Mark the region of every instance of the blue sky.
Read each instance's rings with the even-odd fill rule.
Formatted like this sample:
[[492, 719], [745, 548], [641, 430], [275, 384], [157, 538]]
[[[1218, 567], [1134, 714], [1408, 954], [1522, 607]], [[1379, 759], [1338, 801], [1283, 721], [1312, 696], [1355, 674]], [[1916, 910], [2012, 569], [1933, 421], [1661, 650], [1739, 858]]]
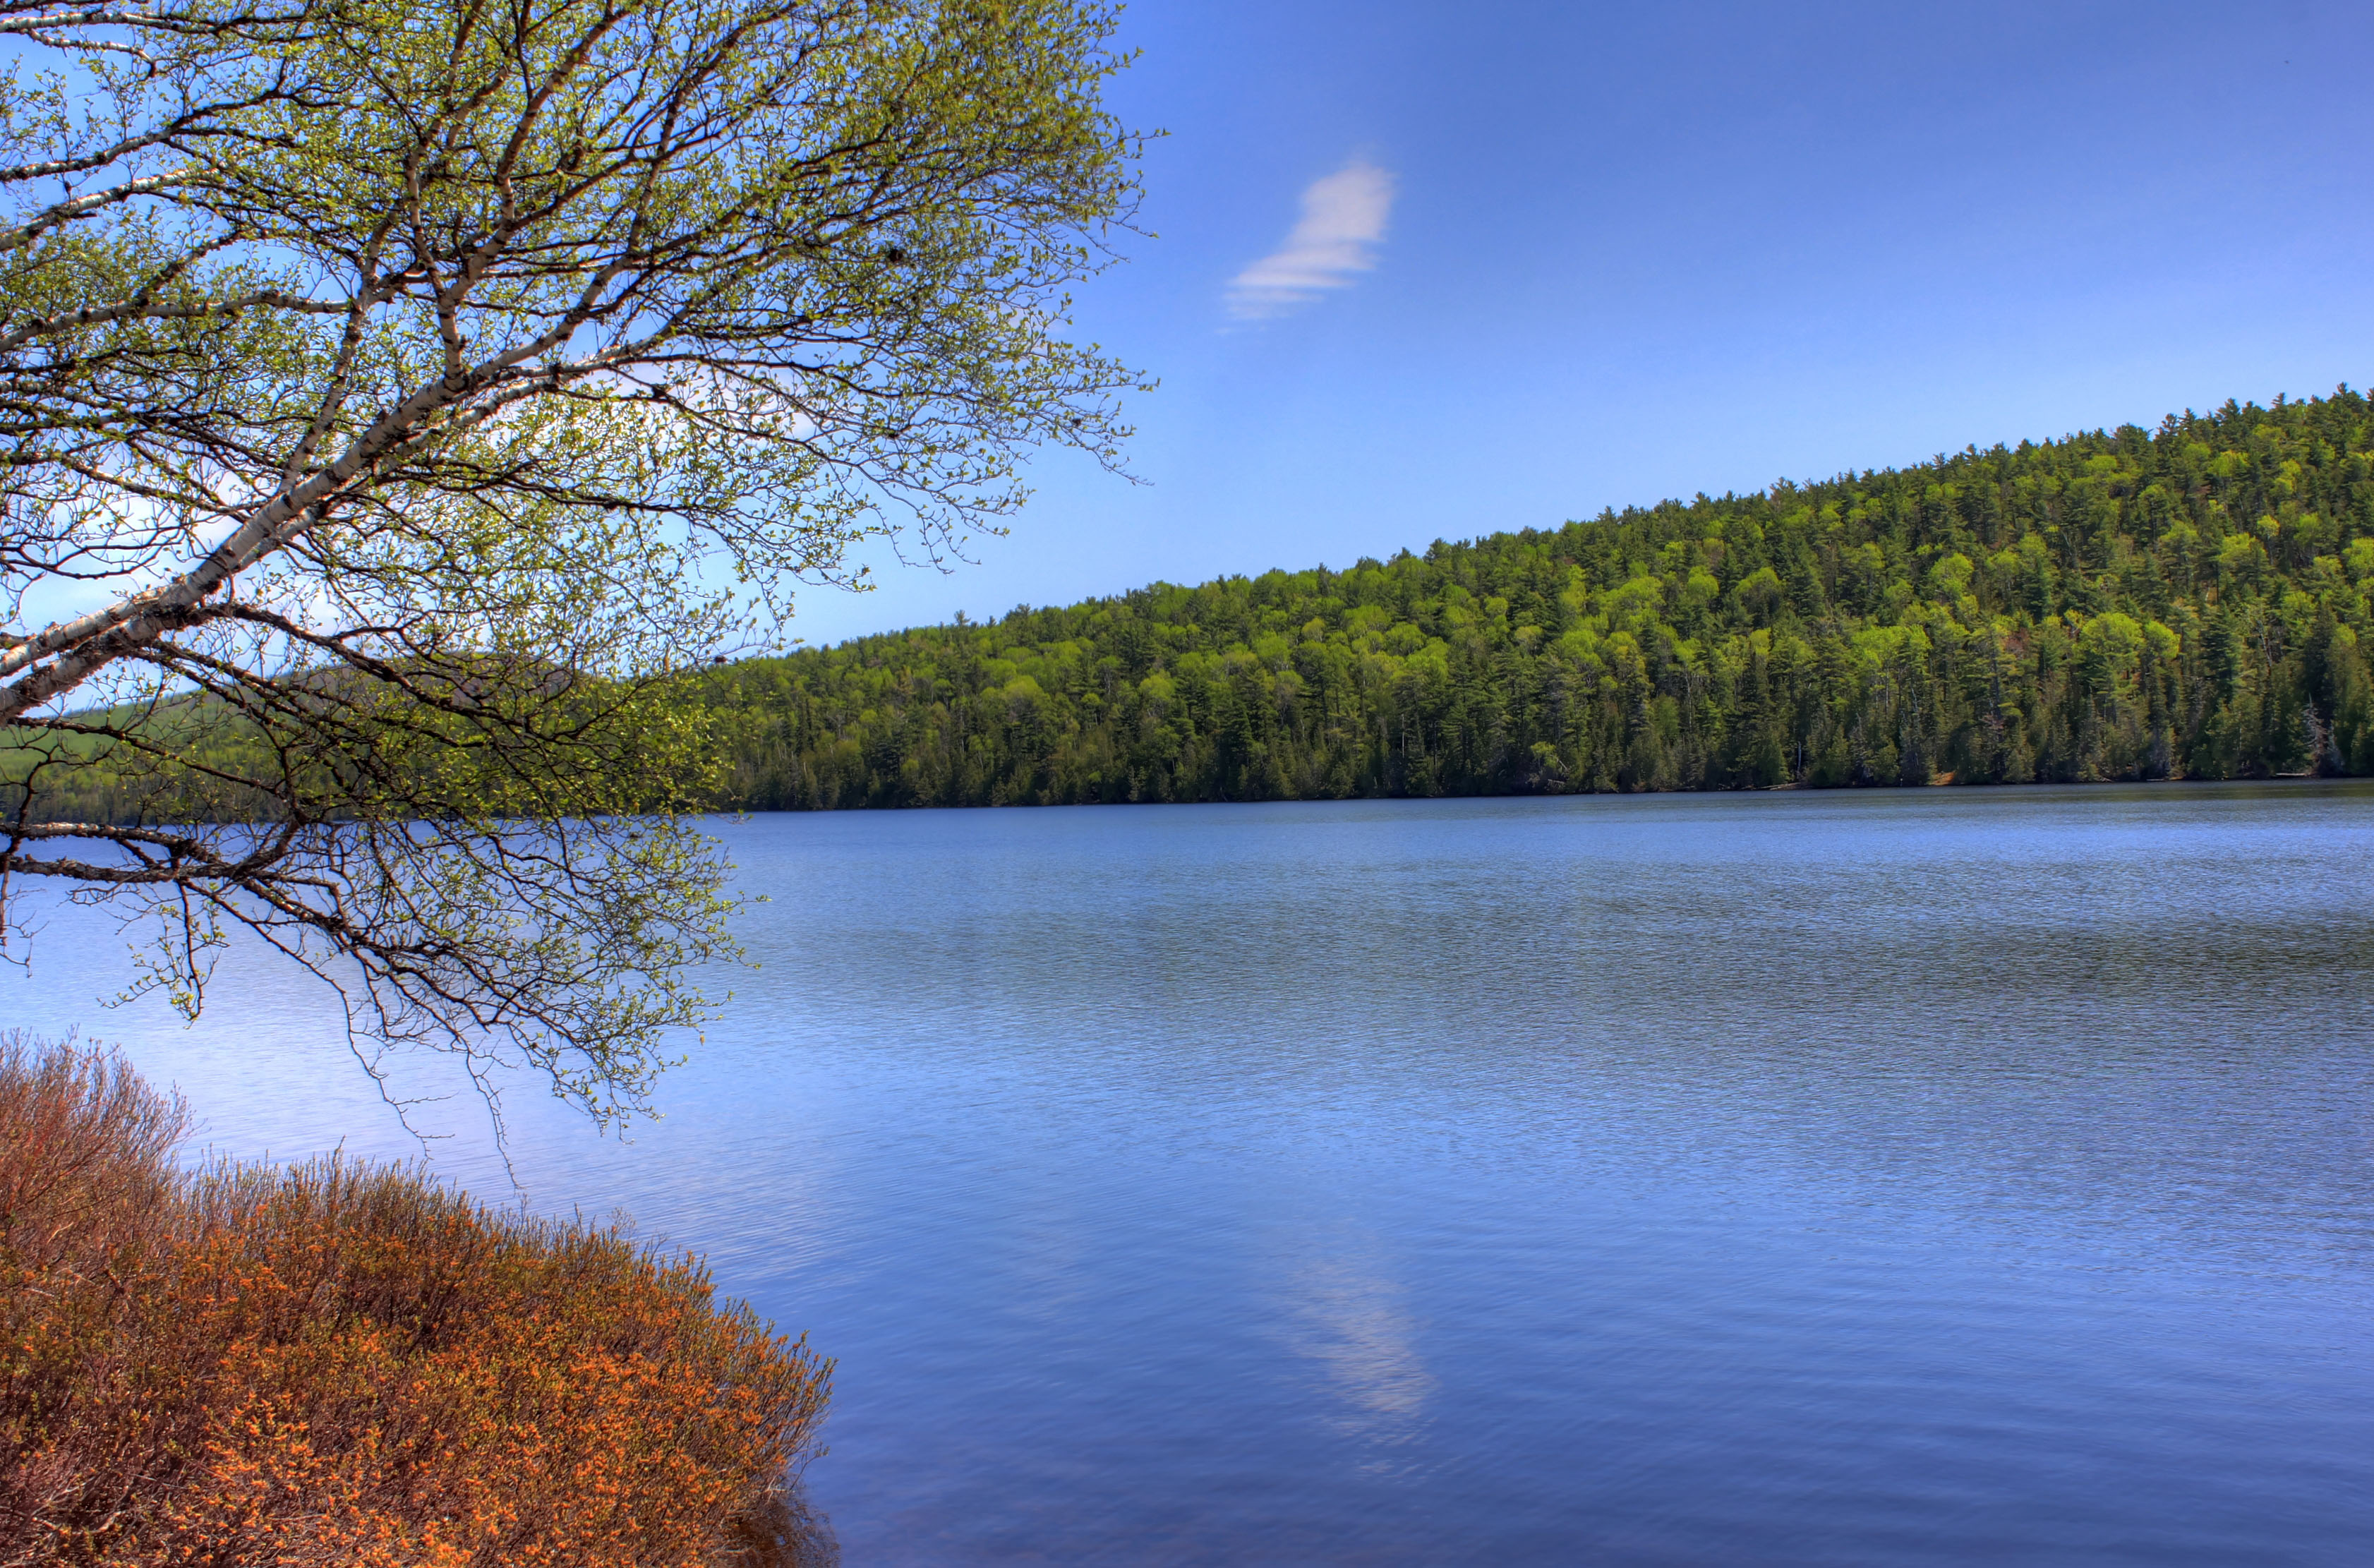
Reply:
[[812, 642], [1173, 581], [1329, 563], [1659, 499], [1917, 461], [1941, 451], [2136, 421], [2180, 409], [2374, 381], [2374, 5], [2321, 3], [1572, 5], [1142, 0], [1124, 15], [1122, 41], [1143, 52], [1111, 96], [1128, 122], [1166, 131], [1146, 163], [1146, 240], [1078, 297], [1080, 331], [1163, 381], [1134, 404], [1135, 487], [1062, 454], [1036, 464], [1034, 505], [951, 575], [881, 562], [876, 593], [805, 592], [793, 632]]

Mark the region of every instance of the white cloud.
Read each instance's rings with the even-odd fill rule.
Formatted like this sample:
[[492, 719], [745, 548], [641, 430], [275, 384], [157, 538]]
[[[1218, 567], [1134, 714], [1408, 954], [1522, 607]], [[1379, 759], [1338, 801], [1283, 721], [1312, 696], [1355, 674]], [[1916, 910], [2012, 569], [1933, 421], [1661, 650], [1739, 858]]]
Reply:
[[1374, 265], [1373, 246], [1382, 239], [1394, 192], [1391, 173], [1357, 160], [1339, 171], [1313, 181], [1301, 194], [1301, 216], [1279, 250], [1244, 268], [1229, 284], [1226, 302], [1232, 316], [1247, 320], [1273, 317], [1345, 286]]

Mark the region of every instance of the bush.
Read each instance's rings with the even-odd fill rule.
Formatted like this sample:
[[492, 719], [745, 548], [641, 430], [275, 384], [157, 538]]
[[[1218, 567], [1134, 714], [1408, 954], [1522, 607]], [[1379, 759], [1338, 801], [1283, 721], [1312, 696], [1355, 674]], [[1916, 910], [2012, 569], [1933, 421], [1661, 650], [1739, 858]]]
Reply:
[[337, 1565], [747, 1565], [814, 1562], [830, 1547], [789, 1490], [807, 1457], [829, 1395], [829, 1363], [716, 1294], [701, 1264], [641, 1249], [611, 1230], [498, 1215], [411, 1171], [330, 1159], [284, 1170], [225, 1164], [186, 1174], [171, 1159], [187, 1115], [111, 1053], [0, 1035], [0, 1562]]

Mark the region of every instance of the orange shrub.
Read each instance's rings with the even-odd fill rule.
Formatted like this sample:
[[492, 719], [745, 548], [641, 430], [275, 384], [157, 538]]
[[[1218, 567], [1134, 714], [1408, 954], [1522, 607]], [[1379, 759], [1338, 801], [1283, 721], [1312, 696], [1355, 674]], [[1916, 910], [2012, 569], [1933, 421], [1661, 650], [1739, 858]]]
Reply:
[[660, 1258], [609, 1231], [498, 1215], [406, 1170], [326, 1160], [283, 1171], [229, 1165], [183, 1176], [170, 1162], [185, 1114], [111, 1055], [0, 1036], [0, 1563], [364, 1565], [712, 1565], [815, 1561], [830, 1549], [787, 1489], [813, 1445], [829, 1391], [829, 1363], [717, 1296], [697, 1259]]

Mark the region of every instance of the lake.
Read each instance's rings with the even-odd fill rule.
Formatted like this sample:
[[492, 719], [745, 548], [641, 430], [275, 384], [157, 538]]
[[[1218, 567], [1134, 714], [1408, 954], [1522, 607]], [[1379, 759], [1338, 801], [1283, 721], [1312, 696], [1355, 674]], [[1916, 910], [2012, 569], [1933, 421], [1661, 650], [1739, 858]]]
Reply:
[[[2361, 1562], [2374, 1561], [2374, 786], [2305, 783], [854, 813], [720, 823], [757, 907], [728, 1013], [661, 1087], [665, 1120], [609, 1141], [524, 1092], [512, 1097], [518, 1176], [540, 1209], [629, 1211], [642, 1232], [709, 1252], [723, 1285], [840, 1359], [829, 1451], [808, 1480], [854, 1564]], [[222, 975], [200, 1027], [89, 1002], [128, 975], [112, 927], [62, 908], [0, 994], [14, 1020], [122, 1040], [154, 1075], [180, 1082], [221, 1151], [404, 1153], [409, 1146], [335, 1036], [315, 988], [280, 972]], [[441, 1167], [493, 1199], [508, 1193], [466, 1100], [429, 1107]]]

